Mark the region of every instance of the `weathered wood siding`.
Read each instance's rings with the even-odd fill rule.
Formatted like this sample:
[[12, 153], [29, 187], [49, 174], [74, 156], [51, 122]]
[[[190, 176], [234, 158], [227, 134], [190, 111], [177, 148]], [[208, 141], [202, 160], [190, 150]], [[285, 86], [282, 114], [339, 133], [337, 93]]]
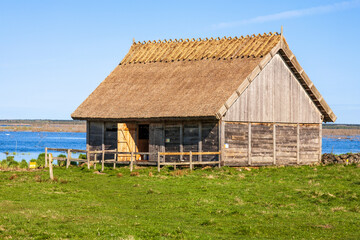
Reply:
[[[203, 123], [202, 125], [201, 132], [201, 136], [202, 152], [215, 152], [219, 151], [219, 127], [218, 123]], [[213, 156], [206, 155], [202, 156], [202, 161], [207, 161], [218, 160], [218, 156]]]
[[322, 126], [318, 125], [304, 124], [300, 124], [299, 127], [299, 133], [300, 131], [299, 138], [299, 158], [300, 164], [309, 164], [313, 163], [318, 162], [319, 156], [319, 147], [321, 147], [320, 142], [321, 144], [321, 138], [319, 137], [320, 127]]
[[157, 153], [165, 151], [164, 138], [164, 128], [163, 124], [159, 123], [151, 123], [149, 126], [149, 149], [150, 155], [149, 160], [152, 161], [157, 161]]
[[[193, 152], [198, 152], [199, 150], [199, 124], [197, 123], [185, 123], [183, 126], [183, 152], [188, 152], [192, 151]], [[183, 160], [187, 161], [189, 160], [189, 156], [183, 156]], [[198, 160], [198, 156], [193, 156], [193, 161], [197, 161]]]
[[[176, 122], [154, 123], [150, 123], [149, 138], [149, 143], [150, 161], [157, 161], [157, 153], [160, 152], [200, 152], [198, 151], [207, 152], [215, 152], [219, 151], [219, 126], [217, 122], [203, 122], [199, 121], [195, 122], [185, 121], [187, 122]], [[218, 159], [218, 156], [193, 156], [193, 161], [209, 161]], [[190, 156], [166, 156], [166, 162], [185, 160], [188, 161]]]
[[[180, 130], [180, 126], [174, 125], [165, 125], [165, 152], [180, 152], [180, 142], [181, 144], [180, 137], [181, 132]], [[169, 155], [171, 156], [166, 156], [166, 161], [178, 161], [180, 160], [180, 156], [173, 156]]]
[[251, 124], [251, 164], [254, 165], [258, 166], [263, 165], [271, 165], [273, 162], [273, 140], [274, 142], [273, 135], [273, 124], [266, 124], [254, 123], [256, 124]]
[[230, 122], [225, 124], [225, 143], [228, 145], [224, 149], [224, 155], [225, 161], [227, 165], [238, 166], [244, 166], [248, 164], [249, 150], [248, 144], [249, 130], [248, 123]]
[[318, 162], [321, 155], [321, 133], [320, 135], [321, 124], [295, 124], [273, 123], [256, 123], [234, 122], [225, 122], [225, 135], [224, 144], [222, 148], [224, 159], [224, 165], [233, 166], [251, 166], [274, 165], [282, 165], [309, 164]]
[[89, 124], [89, 132], [86, 134], [88, 134], [89, 144], [89, 150], [100, 150], [102, 149], [103, 139], [103, 133], [104, 123], [102, 122], [88, 122]]
[[276, 160], [276, 164], [281, 165], [292, 164], [296, 164], [297, 162], [297, 156], [298, 152], [297, 147], [297, 124], [277, 124], [276, 127]]
[[319, 111], [284, 61], [281, 56], [277, 54], [264, 68], [248, 87], [230, 107], [226, 113], [224, 120], [227, 121], [266, 122], [299, 123], [321, 123], [321, 115]]

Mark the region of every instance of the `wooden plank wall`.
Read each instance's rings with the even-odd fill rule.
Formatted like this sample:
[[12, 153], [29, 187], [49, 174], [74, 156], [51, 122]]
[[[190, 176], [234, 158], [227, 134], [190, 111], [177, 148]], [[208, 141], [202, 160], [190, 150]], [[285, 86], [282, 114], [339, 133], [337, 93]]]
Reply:
[[321, 114], [313, 102], [279, 54], [276, 54], [273, 58], [230, 107], [226, 113], [224, 120], [229, 121], [257, 122], [300, 123], [321, 123]]
[[319, 162], [321, 151], [321, 139], [320, 130], [321, 124], [295, 124], [273, 123], [255, 123], [233, 122], [225, 122], [225, 141], [222, 147], [224, 165], [233, 166], [252, 166], [275, 165], [283, 165], [310, 164]]
[[[219, 149], [219, 130], [218, 123], [202, 123], [201, 134], [201, 138], [202, 152], [217, 152]], [[202, 157], [202, 161], [213, 161], [218, 160], [218, 156], [211, 156], [205, 155], [203, 156]]]
[[319, 125], [304, 124], [300, 124], [299, 127], [299, 142], [300, 140], [299, 146], [300, 150], [299, 155], [300, 164], [310, 164], [316, 162], [318, 162], [319, 156], [319, 147], [321, 143], [321, 138], [319, 138], [319, 133], [321, 126]]
[[273, 141], [274, 143], [273, 134], [273, 124], [259, 123], [252, 123], [251, 126], [251, 164], [256, 166], [267, 165], [271, 165], [273, 162]]
[[[149, 161], [157, 161], [157, 152], [187, 152], [191, 151], [196, 152], [202, 151], [205, 152], [214, 152], [219, 151], [219, 128], [217, 122], [192, 122], [174, 122], [150, 123], [149, 145], [150, 157]], [[193, 161], [206, 161], [217, 160], [218, 156], [205, 156], [193, 156]], [[188, 160], [190, 156], [166, 156], [166, 161], [173, 161]]]
[[249, 129], [248, 124], [249, 123], [229, 122], [225, 123], [225, 142], [227, 145], [224, 151], [223, 155], [225, 159], [227, 165], [236, 166], [247, 166], [249, 157], [248, 146]]
[[149, 149], [150, 155], [149, 160], [152, 161], [157, 161], [157, 153], [159, 152], [163, 152], [165, 151], [164, 138], [164, 129], [162, 124], [160, 123], [153, 123], [149, 125]]
[[278, 165], [295, 164], [297, 163], [297, 124], [277, 124], [276, 127], [276, 162]]
[[101, 150], [103, 142], [103, 122], [89, 122], [89, 132], [86, 134], [88, 134], [89, 144], [89, 149], [92, 150]]

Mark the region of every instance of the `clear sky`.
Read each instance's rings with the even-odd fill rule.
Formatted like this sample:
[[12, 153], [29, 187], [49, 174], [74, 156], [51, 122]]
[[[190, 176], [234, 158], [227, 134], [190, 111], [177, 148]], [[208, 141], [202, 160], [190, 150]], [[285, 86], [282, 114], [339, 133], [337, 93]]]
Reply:
[[76, 108], [118, 64], [130, 48], [133, 37], [137, 41], [176, 38], [239, 36], [257, 33], [280, 31], [281, 25], [284, 25], [284, 35], [291, 49], [310, 78], [338, 117], [337, 123], [360, 123], [360, 75], [357, 71], [360, 67], [359, 61], [360, 51], [359, 43], [360, 35], [360, 0], [343, 1], [339, 0], [329, 1], [270, 1], [266, 0], [238, 1], [217, 0], [213, 1], [105, 1], [73, 1], [32, 1], [0, 0], [0, 119], [70, 119], [70, 115]]

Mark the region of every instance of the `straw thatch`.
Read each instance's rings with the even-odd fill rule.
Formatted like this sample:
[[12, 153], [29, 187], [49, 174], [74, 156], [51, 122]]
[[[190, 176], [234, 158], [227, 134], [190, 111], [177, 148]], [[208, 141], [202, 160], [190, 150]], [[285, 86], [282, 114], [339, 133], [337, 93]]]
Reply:
[[[239, 86], [246, 82], [248, 77], [253, 75], [256, 70], [272, 57], [283, 43], [287, 45], [284, 39], [276, 32], [257, 36], [234, 38], [162, 41], [142, 43], [134, 43], [128, 53], [116, 68], [76, 110], [71, 116], [75, 119], [131, 119], [204, 117], [215, 118], [222, 114], [224, 107], [238, 90]], [[319, 104], [319, 109], [326, 114], [327, 110], [322, 109], [323, 104]]]

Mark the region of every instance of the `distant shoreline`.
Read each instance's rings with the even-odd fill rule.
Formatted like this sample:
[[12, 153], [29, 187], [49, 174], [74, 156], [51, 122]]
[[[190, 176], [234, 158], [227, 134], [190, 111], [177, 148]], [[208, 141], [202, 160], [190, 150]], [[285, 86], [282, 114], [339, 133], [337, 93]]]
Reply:
[[[0, 131], [12, 131], [45, 132], [86, 132], [86, 121], [72, 120], [0, 120]], [[351, 136], [360, 135], [360, 124], [323, 124], [323, 131], [322, 129], [323, 136], [329, 137], [334, 136]]]

